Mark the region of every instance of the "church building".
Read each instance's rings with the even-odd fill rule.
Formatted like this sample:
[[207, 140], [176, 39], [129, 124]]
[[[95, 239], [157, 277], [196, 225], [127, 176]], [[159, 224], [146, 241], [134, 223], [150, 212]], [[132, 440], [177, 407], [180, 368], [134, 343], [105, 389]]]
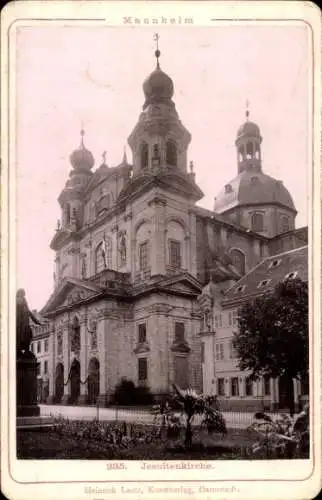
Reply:
[[156, 67], [143, 83], [144, 103], [138, 119], [128, 139], [134, 164], [129, 164], [125, 153], [120, 164], [112, 167], [103, 163], [93, 171], [94, 157], [85, 145], [84, 131], [81, 132], [80, 147], [70, 154], [71, 172], [58, 200], [61, 208], [61, 219], [50, 244], [55, 253], [55, 283], [53, 292], [39, 314], [48, 321], [34, 330], [34, 343], [40, 337], [47, 341], [46, 366], [49, 382], [47, 402], [70, 404], [108, 404], [117, 385], [123, 377], [148, 387], [157, 398], [171, 391], [173, 382], [184, 388], [190, 386], [198, 391], [215, 392], [204, 363], [205, 355], [204, 329], [205, 314], [200, 298], [210, 281], [221, 296], [264, 259], [307, 245], [307, 229], [295, 229], [296, 209], [290, 194], [282, 182], [265, 174], [262, 169], [261, 145], [262, 139], [259, 127], [250, 121], [248, 113], [236, 136], [237, 174], [216, 197], [213, 212], [196, 205], [204, 196], [197, 184], [193, 163], [187, 156], [191, 135], [180, 120], [173, 98], [174, 86], [172, 79], [159, 67], [160, 52], [156, 50]]

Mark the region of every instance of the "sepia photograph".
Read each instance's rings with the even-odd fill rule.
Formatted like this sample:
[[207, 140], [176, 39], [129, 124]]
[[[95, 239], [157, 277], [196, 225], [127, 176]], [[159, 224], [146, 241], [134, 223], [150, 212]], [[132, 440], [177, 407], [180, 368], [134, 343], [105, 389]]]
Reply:
[[83, 23], [43, 21], [15, 23], [10, 65], [14, 72], [14, 174], [14, 217], [7, 220], [15, 241], [14, 266], [16, 274], [10, 288], [15, 308], [15, 341], [13, 371], [8, 368], [9, 392], [15, 391], [15, 459], [29, 464], [41, 461], [106, 461], [108, 470], [120, 473], [129, 461], [141, 461], [141, 469], [151, 470], [161, 460], [166, 471], [174, 461], [189, 461], [192, 469], [214, 461], [247, 461], [248, 465], [284, 460], [309, 464], [312, 459], [312, 393], [314, 385], [313, 344], [312, 262], [314, 237], [313, 88], [312, 28], [305, 22], [218, 21], [209, 14], [209, 26], [199, 25], [189, 13], [163, 15], [161, 8], [157, 14], [120, 12], [118, 24], [89, 20]]

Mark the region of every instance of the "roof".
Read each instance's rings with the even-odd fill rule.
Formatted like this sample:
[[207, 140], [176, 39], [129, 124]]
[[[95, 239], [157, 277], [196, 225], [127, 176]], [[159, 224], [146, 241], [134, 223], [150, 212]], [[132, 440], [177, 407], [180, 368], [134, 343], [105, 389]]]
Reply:
[[273, 288], [281, 281], [287, 277], [291, 273], [297, 273], [292, 277], [298, 277], [305, 281], [308, 281], [308, 245], [302, 247], [272, 256], [266, 258], [251, 270], [226, 292], [223, 304], [224, 305], [232, 301], [243, 301], [252, 296], [261, 294]]
[[214, 210], [219, 213], [225, 212], [233, 208], [240, 206], [275, 204], [281, 205], [295, 212], [296, 212], [295, 206], [292, 198], [289, 192], [282, 182], [271, 177], [260, 171], [256, 171], [249, 169], [241, 172], [221, 190], [215, 200]]

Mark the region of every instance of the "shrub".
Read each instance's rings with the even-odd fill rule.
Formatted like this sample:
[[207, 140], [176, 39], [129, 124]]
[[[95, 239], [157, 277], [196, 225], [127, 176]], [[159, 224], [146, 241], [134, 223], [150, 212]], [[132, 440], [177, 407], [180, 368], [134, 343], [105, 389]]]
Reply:
[[116, 385], [113, 397], [113, 402], [120, 405], [134, 405], [135, 403], [135, 385], [133, 381], [122, 378], [122, 379], [119, 384]]
[[150, 405], [154, 403], [154, 397], [149, 388], [145, 386], [139, 386], [135, 388], [135, 400], [137, 405]]
[[113, 403], [123, 406], [140, 405], [148, 405], [153, 404], [154, 398], [148, 387], [144, 386], [140, 386], [136, 387], [133, 381], [123, 378], [120, 383], [116, 385], [113, 397]]
[[255, 458], [308, 458], [309, 454], [309, 406], [307, 405], [304, 409], [295, 419], [287, 414], [281, 414], [275, 419], [271, 417], [263, 412], [257, 412], [254, 416], [254, 421], [248, 429], [250, 431], [255, 431], [258, 436], [258, 440], [253, 446], [250, 452], [251, 456]]

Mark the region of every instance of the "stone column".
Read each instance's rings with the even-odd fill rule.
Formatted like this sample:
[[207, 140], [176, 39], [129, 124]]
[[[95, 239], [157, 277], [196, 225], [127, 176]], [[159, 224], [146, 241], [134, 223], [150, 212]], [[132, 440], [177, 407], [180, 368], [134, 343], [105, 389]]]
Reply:
[[80, 365], [80, 381], [81, 379], [80, 388], [80, 395], [77, 404], [82, 405], [87, 404], [88, 400], [88, 386], [86, 381], [85, 385], [83, 382], [86, 380], [88, 373], [87, 346], [87, 316], [84, 317], [80, 323], [80, 359], [79, 357]]
[[108, 347], [107, 344], [108, 322], [107, 318], [104, 316], [97, 320], [97, 337], [99, 357], [100, 369], [100, 395], [99, 393], [97, 404], [102, 407], [107, 406], [110, 398], [108, 389], [107, 378], [107, 372], [108, 368], [107, 363], [107, 353], [106, 351]]
[[[197, 257], [196, 250], [197, 246], [196, 235], [196, 216], [193, 210], [189, 210], [189, 224], [190, 236], [188, 235], [185, 236], [185, 242], [187, 258], [187, 267], [188, 271], [194, 276], [198, 275], [197, 274]], [[212, 233], [213, 235], [213, 230]]]
[[68, 325], [64, 327], [63, 334], [63, 353], [64, 375], [64, 394], [62, 398], [62, 404], [68, 404], [69, 402], [70, 397], [71, 393], [71, 387], [70, 380], [69, 380], [66, 385], [67, 377], [69, 376], [70, 366], [70, 354], [69, 329], [69, 325]]
[[165, 243], [166, 239], [165, 230], [165, 212], [166, 200], [162, 197], [156, 195], [151, 201], [150, 199], [149, 205], [153, 211], [152, 224], [153, 229], [151, 237], [151, 252], [150, 256], [151, 268], [151, 275], [160, 274], [165, 274], [166, 264], [166, 250]]
[[240, 397], [245, 397], [246, 395], [246, 381], [245, 377], [238, 377], [239, 383], [239, 393]]

